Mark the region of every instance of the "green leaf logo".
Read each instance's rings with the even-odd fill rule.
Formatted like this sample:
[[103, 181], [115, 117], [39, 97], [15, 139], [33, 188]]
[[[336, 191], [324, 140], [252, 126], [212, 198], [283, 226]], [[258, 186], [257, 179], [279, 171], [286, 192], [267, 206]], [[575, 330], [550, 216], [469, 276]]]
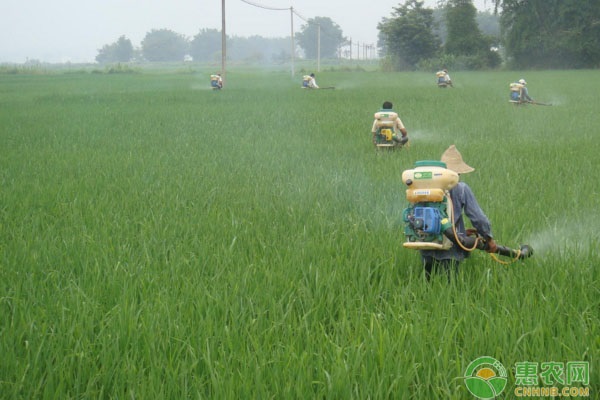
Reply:
[[491, 357], [484, 356], [476, 359], [469, 364], [465, 372], [465, 384], [470, 393], [477, 398], [483, 400], [495, 399], [505, 389], [507, 382], [507, 375], [504, 366], [497, 360]]

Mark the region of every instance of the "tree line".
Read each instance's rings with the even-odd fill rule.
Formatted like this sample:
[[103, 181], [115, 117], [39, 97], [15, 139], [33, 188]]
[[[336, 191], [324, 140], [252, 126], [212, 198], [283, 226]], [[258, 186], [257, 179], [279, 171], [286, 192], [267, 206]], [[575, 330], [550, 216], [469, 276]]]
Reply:
[[[154, 62], [165, 61], [183, 61], [188, 57], [196, 61], [215, 62], [220, 60], [221, 54], [221, 31], [214, 29], [203, 29], [191, 40], [180, 34], [169, 29], [153, 29], [145, 35], [140, 46], [136, 48], [128, 38], [123, 35], [115, 42], [102, 47], [95, 58], [97, 62], [102, 63], [129, 62], [134, 60]], [[265, 38], [258, 36], [248, 38], [238, 37], [228, 38], [228, 58], [232, 60], [282, 62], [289, 59], [290, 49], [289, 39], [281, 38]]]
[[499, 17], [499, 29], [498, 33], [481, 30], [481, 16], [490, 17], [477, 11], [471, 0], [440, 0], [436, 9], [426, 8], [423, 1], [408, 0], [393, 9], [390, 17], [384, 17], [378, 25], [379, 35], [378, 45], [383, 58], [383, 67], [392, 70], [433, 69], [442, 66], [455, 69], [481, 69], [498, 67], [503, 61], [508, 68], [596, 68], [600, 66], [600, 0], [493, 0], [494, 15]]
[[[495, 13], [478, 12], [472, 0], [439, 0], [436, 9], [426, 8], [422, 0], [407, 0], [392, 9], [389, 17], [383, 17], [378, 25], [378, 49], [383, 70], [431, 70], [443, 66], [453, 69], [478, 69], [495, 68], [503, 64], [510, 68], [600, 68], [600, 0], [491, 0]], [[203, 29], [191, 39], [168, 29], [148, 31], [139, 48], [134, 48], [130, 40], [123, 36], [99, 50], [96, 59], [99, 63], [124, 62], [133, 60], [160, 61], [180, 61], [189, 56], [195, 61], [218, 61], [221, 57], [221, 31], [214, 29]], [[340, 57], [341, 47], [350, 43], [337, 24], [327, 17], [316, 17], [307, 21], [296, 34], [294, 54], [299, 50], [306, 58], [315, 59], [318, 53], [323, 59]], [[248, 38], [240, 37], [227, 37], [228, 59], [236, 61], [283, 63], [291, 58], [290, 38], [267, 38], [253, 36]]]
[[[135, 48], [130, 40], [124, 36], [119, 37], [116, 42], [104, 46], [99, 50], [95, 60], [100, 63], [128, 62], [132, 60], [159, 61], [183, 61], [187, 56], [195, 61], [206, 62], [220, 61], [222, 48], [221, 43], [221, 31], [216, 29], [202, 29], [190, 40], [183, 35], [168, 29], [153, 29], [145, 35], [139, 48]], [[259, 36], [243, 37], [227, 36], [227, 51], [228, 59], [235, 61], [267, 62], [274, 63], [284, 62], [290, 59], [291, 51], [291, 37], [275, 38], [266, 38]], [[307, 58], [317, 58], [317, 36], [319, 36], [321, 58], [335, 58], [340, 45], [347, 42], [340, 27], [329, 18], [325, 17], [317, 17], [308, 20], [295, 35], [297, 45]]]

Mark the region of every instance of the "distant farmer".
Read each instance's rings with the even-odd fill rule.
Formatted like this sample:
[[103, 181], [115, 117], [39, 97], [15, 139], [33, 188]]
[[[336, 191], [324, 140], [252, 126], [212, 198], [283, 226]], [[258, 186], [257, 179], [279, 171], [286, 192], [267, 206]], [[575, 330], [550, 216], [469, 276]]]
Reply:
[[[463, 211], [477, 231], [486, 241], [487, 246], [485, 250], [490, 253], [496, 252], [497, 246], [492, 236], [491, 223], [480, 207], [471, 189], [466, 183], [459, 181], [457, 185], [450, 190], [450, 196], [452, 204], [453, 223], [457, 235], [462, 236], [468, 235], [470, 230], [465, 229], [465, 221], [463, 217]], [[449, 281], [452, 272], [458, 272], [458, 266], [470, 253], [455, 244], [448, 250], [420, 250], [427, 280], [429, 280], [433, 272], [443, 272], [447, 274]], [[472, 172], [475, 169], [464, 162], [460, 153], [452, 144], [441, 156], [441, 161], [446, 164], [446, 168], [455, 172], [460, 175]]]
[[305, 88], [318, 89], [319, 87], [316, 82], [314, 73], [309, 74], [311, 75], [305, 75], [303, 76], [303, 80], [302, 87]]
[[529, 96], [528, 91], [526, 86], [527, 84], [525, 80], [520, 78], [518, 82], [514, 82], [510, 84], [510, 102], [517, 103], [533, 102], [533, 99]]
[[211, 87], [218, 90], [222, 89], [223, 85], [223, 81], [221, 75], [222, 74], [214, 74], [212, 75], [211, 76]]
[[405, 145], [408, 141], [407, 131], [397, 113], [393, 111], [393, 105], [390, 101], [385, 101], [382, 106], [382, 108], [374, 115], [375, 119], [372, 125], [371, 131], [373, 138], [373, 143], [376, 145], [383, 143], [389, 142], [396, 145]]
[[437, 83], [438, 87], [443, 88], [447, 88], [445, 87], [449, 86], [453, 87], [451, 78], [450, 77], [448, 73], [447, 69], [442, 69], [444, 70], [441, 70], [436, 73]]

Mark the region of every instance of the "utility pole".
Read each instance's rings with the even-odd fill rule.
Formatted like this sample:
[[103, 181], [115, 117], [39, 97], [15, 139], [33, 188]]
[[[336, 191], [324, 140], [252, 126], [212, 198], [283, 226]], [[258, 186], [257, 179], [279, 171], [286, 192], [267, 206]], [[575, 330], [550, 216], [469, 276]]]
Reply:
[[294, 76], [294, 57], [295, 49], [294, 38], [293, 17], [293, 7], [290, 7], [291, 25], [291, 73], [292, 79]]
[[221, 36], [222, 44], [222, 59], [221, 74], [223, 81], [223, 86], [225, 86], [226, 64], [226, 30], [225, 7], [225, 0], [222, 0], [222, 38]]
[[320, 37], [321, 31], [320, 24], [317, 24], [317, 29], [318, 27], [317, 33], [318, 31], [317, 38], [317, 71], [320, 72], [320, 61], [321, 47], [320, 42], [321, 44]]
[[349, 59], [352, 60], [352, 39], [350, 39], [349, 44], [349, 51], [350, 49]]

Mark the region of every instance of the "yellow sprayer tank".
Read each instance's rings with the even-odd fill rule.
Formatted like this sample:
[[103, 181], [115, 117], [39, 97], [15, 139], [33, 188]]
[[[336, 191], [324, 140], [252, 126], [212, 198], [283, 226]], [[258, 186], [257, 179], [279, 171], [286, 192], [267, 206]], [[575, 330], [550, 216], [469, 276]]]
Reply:
[[514, 92], [518, 92], [525, 86], [519, 83], [511, 83], [510, 86], [510, 91]]
[[414, 203], [426, 201], [433, 202], [439, 202], [443, 200], [444, 196], [444, 192], [451, 189], [459, 183], [459, 175], [455, 172], [446, 168], [446, 164], [440, 161], [428, 161], [416, 161], [414, 169], [405, 170], [402, 174], [402, 182], [408, 186], [406, 194], [409, 202]]
[[398, 119], [398, 115], [396, 112], [390, 111], [381, 111], [374, 114], [374, 117], [377, 121], [377, 127], [393, 127], [395, 123], [396, 119]]

